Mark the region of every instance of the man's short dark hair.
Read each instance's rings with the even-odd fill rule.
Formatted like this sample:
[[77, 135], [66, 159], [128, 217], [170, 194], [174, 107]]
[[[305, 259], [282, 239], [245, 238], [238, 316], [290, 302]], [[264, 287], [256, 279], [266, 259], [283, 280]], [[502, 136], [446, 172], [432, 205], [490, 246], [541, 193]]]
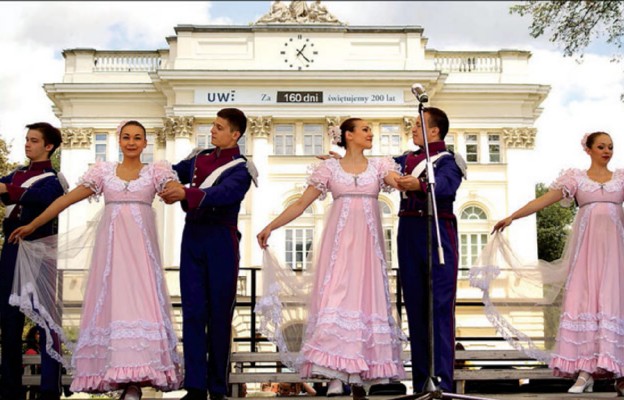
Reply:
[[25, 126], [30, 130], [36, 130], [42, 133], [45, 146], [46, 145], [52, 144], [53, 146], [52, 150], [48, 152], [48, 158], [50, 158], [56, 149], [61, 145], [62, 141], [62, 135], [59, 129], [46, 122], [36, 122], [38, 123], [29, 124]]
[[433, 127], [437, 127], [440, 132], [440, 137], [443, 141], [449, 130], [449, 120], [446, 113], [439, 108], [431, 107], [425, 107], [423, 111], [424, 113], [428, 113], [429, 117], [429, 123], [433, 124]]
[[244, 113], [240, 110], [236, 108], [225, 108], [220, 110], [217, 114], [217, 116], [227, 120], [229, 123], [232, 130], [241, 132], [240, 133], [241, 138], [246, 131], [247, 119]]

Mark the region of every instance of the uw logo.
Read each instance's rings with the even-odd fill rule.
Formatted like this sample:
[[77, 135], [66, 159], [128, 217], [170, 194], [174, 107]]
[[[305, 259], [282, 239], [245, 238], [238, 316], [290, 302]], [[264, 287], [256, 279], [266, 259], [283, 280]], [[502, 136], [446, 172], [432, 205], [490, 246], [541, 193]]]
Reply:
[[235, 101], [235, 96], [236, 90], [232, 90], [228, 92], [208, 92], [206, 96], [207, 102], [212, 103], [230, 103]]

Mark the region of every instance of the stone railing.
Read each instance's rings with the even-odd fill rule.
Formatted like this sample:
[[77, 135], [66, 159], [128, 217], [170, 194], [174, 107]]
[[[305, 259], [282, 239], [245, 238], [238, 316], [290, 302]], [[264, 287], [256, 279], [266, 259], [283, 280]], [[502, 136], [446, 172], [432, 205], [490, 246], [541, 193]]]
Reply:
[[455, 72], [497, 73], [502, 73], [502, 58], [499, 52], [440, 52], [434, 51], [432, 56], [435, 69], [446, 73]]
[[153, 72], [163, 67], [164, 60], [159, 52], [155, 51], [140, 52], [134, 51], [123, 52], [125, 51], [103, 52], [97, 51], [94, 56], [94, 66], [93, 70], [99, 72]]

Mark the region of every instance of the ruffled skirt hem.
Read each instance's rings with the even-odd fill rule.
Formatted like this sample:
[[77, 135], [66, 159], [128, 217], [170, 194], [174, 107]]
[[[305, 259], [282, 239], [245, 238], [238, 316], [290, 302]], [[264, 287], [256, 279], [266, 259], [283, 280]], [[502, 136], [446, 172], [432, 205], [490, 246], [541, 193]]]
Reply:
[[70, 389], [74, 392], [103, 393], [123, 389], [126, 384], [130, 383], [134, 383], [144, 387], [152, 387], [161, 391], [169, 391], [176, 390], [180, 388], [182, 378], [179, 372], [179, 366], [165, 371], [160, 371], [150, 367], [122, 367], [108, 369], [103, 376], [78, 376], [73, 379]]

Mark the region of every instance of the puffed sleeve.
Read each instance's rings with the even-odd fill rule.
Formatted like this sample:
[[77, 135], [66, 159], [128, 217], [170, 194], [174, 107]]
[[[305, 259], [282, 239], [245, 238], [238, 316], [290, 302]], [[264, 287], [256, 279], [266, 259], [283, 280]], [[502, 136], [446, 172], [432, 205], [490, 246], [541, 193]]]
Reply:
[[376, 169], [380, 187], [382, 191], [390, 193], [395, 189], [387, 184], [384, 180], [389, 173], [394, 171], [401, 174], [401, 166], [395, 162], [394, 158], [390, 157], [384, 157], [382, 158], [371, 159], [370, 161], [374, 163]]
[[151, 166], [152, 170], [152, 177], [154, 186], [158, 192], [162, 191], [166, 183], [173, 180], [175, 181], [179, 181], [177, 174], [173, 169], [171, 163], [165, 160], [155, 161]]
[[104, 180], [105, 177], [111, 168], [111, 164], [106, 162], [99, 161], [89, 168], [89, 169], [78, 181], [78, 185], [84, 186], [90, 189], [94, 192], [93, 196], [88, 199], [90, 200], [94, 199], [97, 201], [102, 193]]
[[567, 169], [562, 171], [556, 180], [550, 185], [549, 189], [554, 190], [561, 190], [563, 194], [563, 198], [560, 202], [561, 206], [568, 207], [572, 205], [578, 186], [578, 182], [576, 178], [579, 174], [579, 170], [575, 169]]
[[331, 170], [329, 163], [337, 160], [333, 160], [329, 159], [317, 164], [314, 164], [308, 167], [308, 173], [307, 184], [316, 188], [321, 192], [319, 199], [322, 200], [326, 198], [327, 193], [331, 176], [332, 175]]

